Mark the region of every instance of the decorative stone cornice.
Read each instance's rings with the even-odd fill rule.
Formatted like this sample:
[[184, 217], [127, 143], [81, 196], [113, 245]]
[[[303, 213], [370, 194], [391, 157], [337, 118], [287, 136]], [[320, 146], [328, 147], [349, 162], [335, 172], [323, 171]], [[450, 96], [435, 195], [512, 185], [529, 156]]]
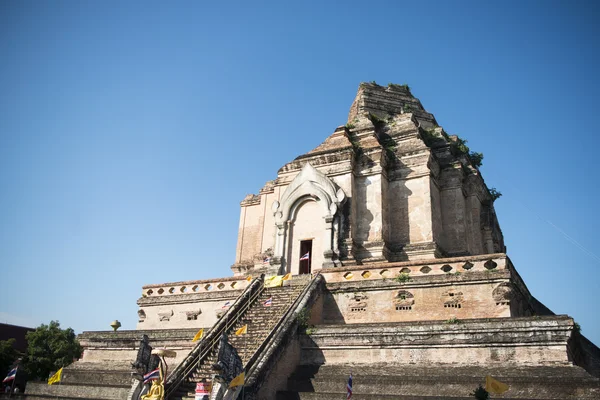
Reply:
[[247, 206], [259, 205], [261, 201], [261, 197], [260, 195], [248, 194], [240, 204], [242, 207]]
[[476, 344], [492, 346], [505, 345], [527, 346], [542, 343], [566, 346], [571, 334], [574, 322], [572, 318], [564, 315], [533, 318], [529, 317], [517, 318], [498, 318], [461, 320], [460, 324], [450, 324], [439, 321], [417, 321], [382, 324], [375, 323], [343, 325], [320, 325], [318, 330], [310, 336], [313, 345], [305, 344], [304, 348], [328, 349], [334, 347], [342, 346], [347, 349], [351, 346], [387, 347], [394, 346], [418, 347], [423, 346], [438, 346], [471, 347]]
[[215, 301], [235, 299], [244, 290], [230, 290], [232, 291], [220, 292], [215, 292], [195, 293], [179, 295], [148, 297], [142, 297], [138, 299], [137, 303], [140, 307], [147, 306], [155, 306], [162, 305], [195, 303], [209, 301]]

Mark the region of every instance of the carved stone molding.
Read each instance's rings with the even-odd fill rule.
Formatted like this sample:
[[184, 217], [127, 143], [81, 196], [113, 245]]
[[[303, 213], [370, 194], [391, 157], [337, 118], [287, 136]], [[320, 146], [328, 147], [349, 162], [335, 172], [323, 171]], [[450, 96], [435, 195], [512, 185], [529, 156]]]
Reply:
[[510, 305], [511, 301], [515, 298], [515, 290], [512, 284], [508, 283], [501, 283], [493, 290], [492, 294], [493, 298], [497, 305]]
[[396, 309], [403, 308], [411, 308], [414, 304], [415, 303], [414, 299], [414, 295], [410, 292], [406, 290], [399, 290], [395, 296], [394, 301], [394, 305]]
[[446, 290], [442, 295], [442, 300], [445, 308], [462, 308], [462, 304], [464, 300], [463, 297], [463, 293], [453, 288]]
[[170, 319], [174, 314], [173, 310], [168, 311], [170, 312], [166, 312], [158, 313], [159, 319], [159, 321], [170, 321]]
[[369, 296], [364, 293], [360, 292], [355, 292], [357, 293], [348, 294], [349, 301], [347, 305], [347, 311], [351, 317], [356, 314], [356, 317], [360, 317], [359, 314], [366, 312], [368, 305], [368, 300]]
[[195, 310], [187, 311], [185, 311], [187, 321], [188, 320], [197, 320], [198, 316], [203, 312], [199, 309]]

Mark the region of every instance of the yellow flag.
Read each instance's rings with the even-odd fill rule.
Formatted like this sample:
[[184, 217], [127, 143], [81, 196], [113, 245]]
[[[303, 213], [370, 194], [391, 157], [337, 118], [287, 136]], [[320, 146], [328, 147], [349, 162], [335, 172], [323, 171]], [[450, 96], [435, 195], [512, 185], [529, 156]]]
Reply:
[[246, 281], [251, 282], [252, 281], [252, 277], [250, 274], [246, 279]]
[[240, 336], [238, 335], [246, 334], [247, 332], [247, 325], [245, 325], [239, 329], [235, 332], [235, 335]]
[[50, 379], [49, 377], [48, 384], [51, 385], [61, 381], [62, 374], [63, 368], [60, 368]]
[[198, 332], [194, 337], [192, 341], [194, 342], [201, 339], [203, 336], [204, 332], [204, 328], [201, 328]]
[[283, 281], [291, 279], [291, 273], [286, 274], [285, 277], [284, 275], [282, 279]]
[[243, 372], [237, 376], [230, 382], [229, 387], [230, 388], [243, 385], [245, 380], [245, 373]]
[[275, 276], [273, 276], [266, 278], [265, 277], [264, 285], [266, 288], [282, 286], [283, 282], [283, 276], [279, 275]]
[[486, 389], [489, 393], [500, 394], [504, 393], [505, 392], [509, 389], [508, 385], [499, 381], [495, 379], [490, 376], [486, 376]]

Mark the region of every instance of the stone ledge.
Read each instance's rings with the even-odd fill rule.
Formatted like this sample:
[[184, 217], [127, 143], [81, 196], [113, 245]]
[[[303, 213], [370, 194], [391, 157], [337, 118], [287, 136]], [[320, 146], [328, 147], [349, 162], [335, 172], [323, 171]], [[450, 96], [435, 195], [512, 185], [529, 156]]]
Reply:
[[444, 258], [436, 258], [421, 260], [394, 262], [384, 262], [368, 263], [358, 266], [337, 267], [320, 269], [322, 273], [336, 273], [350, 271], [354, 271], [370, 269], [418, 266], [422, 266], [434, 264], [447, 264], [461, 262], [482, 261], [486, 261], [490, 259], [508, 259], [506, 253], [494, 253], [490, 254]]
[[145, 285], [141, 288], [146, 289], [177, 286], [192, 285], [198, 284], [198, 285], [202, 284], [206, 284], [216, 282], [228, 282], [244, 280], [239, 277], [223, 277], [225, 278], [220, 278], [200, 280], [181, 281], [175, 282], [171, 282], [156, 284], [151, 284]]
[[[429, 343], [444, 343], [449, 342], [456, 344], [463, 342], [468, 344], [482, 334], [499, 333], [514, 333], [514, 335], [505, 337], [492, 337], [487, 342], [522, 343], [553, 340], [566, 344], [573, 329], [573, 319], [565, 315], [558, 316], [509, 318], [462, 319], [457, 323], [448, 323], [441, 321], [402, 322], [381, 324], [375, 323], [345, 325], [320, 325], [316, 327], [316, 332], [310, 335], [310, 339], [319, 343], [326, 344], [330, 342], [342, 345], [364, 344], [366, 338], [368, 344], [401, 344], [410, 338], [410, 343], [403, 343], [412, 345], [418, 342]], [[463, 335], [446, 339], [440, 339], [441, 335]], [[415, 337], [425, 335], [420, 339]]]
[[316, 332], [302, 338], [303, 364], [316, 364], [345, 365], [353, 363], [360, 364], [373, 364], [389, 362], [401, 365], [412, 364], [483, 365], [571, 365], [572, 361], [568, 353], [568, 342], [573, 330], [573, 319], [567, 316], [551, 316], [547, 317], [512, 318], [499, 318], [464, 320], [454, 324], [440, 321], [408, 322], [387, 324], [320, 325], [316, 327]]
[[220, 292], [210, 292], [196, 293], [172, 295], [142, 297], [138, 299], [137, 304], [141, 306], [175, 304], [196, 303], [196, 302], [216, 300], [231, 299], [237, 298], [243, 291], [243, 289], [236, 290], [232, 290]]
[[148, 335], [150, 340], [163, 340], [186, 339], [195, 335], [199, 328], [189, 328], [187, 329], [167, 329], [145, 330], [128, 330], [113, 332], [115, 331], [86, 331], [77, 336], [80, 341], [92, 341], [96, 340], [101, 341], [137, 341], [136, 346], [144, 334]]
[[468, 272], [464, 272], [459, 275], [446, 274], [414, 276], [410, 277], [410, 281], [404, 282], [397, 282], [390, 278], [385, 280], [381, 279], [361, 280], [351, 280], [343, 282], [335, 282], [327, 283], [328, 290], [332, 292], [344, 291], [367, 290], [390, 290], [416, 288], [440, 286], [446, 286], [466, 284], [491, 283], [502, 282], [512, 278], [511, 271], [507, 270], [500, 270], [492, 272], [482, 272], [478, 271]]
[[[517, 399], [553, 399], [570, 400], [597, 399], [600, 394], [598, 379], [592, 377], [581, 368], [572, 366], [513, 366], [509, 367], [482, 365], [476, 366], [450, 366], [442, 364], [424, 365], [398, 365], [390, 363], [369, 365], [365, 368], [355, 364], [352, 369], [354, 380], [354, 391], [357, 397], [363, 398], [367, 393], [374, 398], [423, 399], [468, 399], [467, 394], [484, 381], [486, 375], [490, 375], [509, 385], [509, 391], [503, 395], [494, 397]], [[298, 368], [288, 381], [288, 390], [304, 392], [300, 398], [305, 398], [304, 394], [315, 394], [317, 399], [341, 398], [350, 365], [306, 365]]]
[[114, 387], [108, 386], [78, 385], [68, 384], [58, 385], [47, 385], [47, 383], [30, 382], [27, 386], [26, 391], [27, 397], [33, 396], [59, 398], [97, 399], [108, 400], [121, 400], [127, 398], [131, 386], [118, 386]]

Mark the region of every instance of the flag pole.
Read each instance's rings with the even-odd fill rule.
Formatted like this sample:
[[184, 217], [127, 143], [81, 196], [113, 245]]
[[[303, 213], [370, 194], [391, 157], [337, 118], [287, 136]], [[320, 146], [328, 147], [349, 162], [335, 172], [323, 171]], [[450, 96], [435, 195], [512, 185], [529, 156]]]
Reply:
[[[244, 400], [245, 392], [245, 369], [243, 368], [242, 372], [244, 372], [244, 381], [242, 383], [242, 400]], [[246, 349], [246, 345], [247, 341], [245, 337], [244, 338], [244, 346]], [[246, 331], [246, 336], [248, 335]]]
[[14, 390], [14, 385], [16, 380], [16, 376], [18, 371], [18, 365], [17, 368], [16, 372], [15, 370], [15, 375], [12, 381], [11, 388], [10, 392], [8, 397], [11, 398]]

